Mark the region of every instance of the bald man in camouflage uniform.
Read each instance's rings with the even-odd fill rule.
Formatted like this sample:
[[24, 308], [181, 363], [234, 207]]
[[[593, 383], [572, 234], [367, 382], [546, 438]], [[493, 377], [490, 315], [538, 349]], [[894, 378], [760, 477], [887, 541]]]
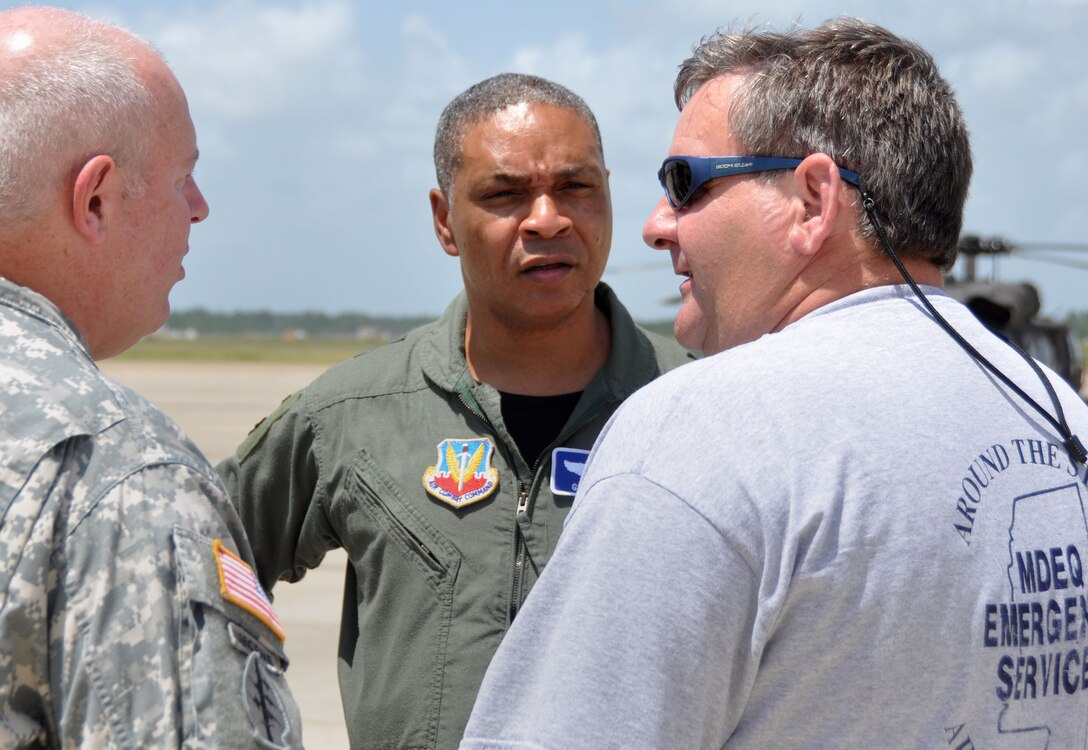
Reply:
[[223, 486], [209, 463], [165, 415], [100, 372], [93, 360], [118, 353], [166, 321], [167, 294], [181, 277], [190, 226], [207, 216], [207, 206], [192, 177], [197, 142], [181, 87], [154, 50], [126, 32], [56, 9], [26, 8], [0, 13], [0, 467], [0, 748], [300, 747], [299, 714], [284, 679], [283, 631], [251, 570], [252, 553]]

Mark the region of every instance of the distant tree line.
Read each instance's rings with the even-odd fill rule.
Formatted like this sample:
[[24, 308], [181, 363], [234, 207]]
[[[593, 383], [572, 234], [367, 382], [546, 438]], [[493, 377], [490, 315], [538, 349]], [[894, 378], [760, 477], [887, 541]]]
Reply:
[[[434, 319], [430, 316], [407, 316], [403, 317], [375, 316], [358, 313], [344, 313], [333, 315], [317, 312], [280, 313], [264, 310], [253, 311], [215, 312], [200, 308], [172, 312], [164, 333], [193, 332], [200, 337], [256, 337], [279, 338], [300, 334], [308, 337], [323, 338], [374, 338], [395, 339], [410, 330]], [[1088, 310], [1068, 314], [1063, 321], [1077, 338], [1088, 339]], [[672, 336], [673, 323], [672, 318], [658, 321], [639, 321], [642, 327], [665, 336]]]
[[166, 328], [167, 332], [194, 332], [201, 337], [270, 337], [277, 338], [301, 333], [306, 336], [322, 338], [396, 338], [409, 330], [433, 319], [427, 316], [403, 317], [373, 316], [356, 313], [344, 313], [333, 315], [317, 312], [280, 313], [265, 310], [228, 312], [216, 312], [201, 308], [171, 312]]
[[[216, 312], [201, 308], [173, 311], [163, 332], [165, 335], [192, 332], [201, 337], [255, 337], [278, 338], [299, 335], [316, 338], [377, 338], [393, 339], [435, 318], [431, 316], [408, 316], [404, 317], [374, 316], [358, 313], [344, 313], [333, 315], [312, 311], [293, 313], [280, 313], [264, 310], [252, 311]], [[672, 319], [641, 324], [646, 328], [667, 336], [672, 336]]]

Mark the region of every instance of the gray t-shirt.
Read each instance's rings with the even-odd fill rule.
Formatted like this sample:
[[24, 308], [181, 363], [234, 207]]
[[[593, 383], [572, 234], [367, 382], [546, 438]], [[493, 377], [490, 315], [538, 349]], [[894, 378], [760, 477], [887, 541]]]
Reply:
[[[615, 416], [598, 441], [557, 552], [500, 648], [484, 682], [461, 748], [1084, 747], [1088, 733], [1088, 613], [1083, 562], [1088, 554], [1086, 468], [1072, 464], [1053, 429], [953, 343], [903, 287], [884, 287], [851, 295], [759, 340], [688, 366], [640, 390]], [[981, 327], [966, 308], [931, 288], [937, 309], [971, 342], [1050, 412], [1053, 408], [1041, 384], [1021, 357]], [[1088, 440], [1088, 408], [1055, 374], [1050, 375], [1073, 431]]]

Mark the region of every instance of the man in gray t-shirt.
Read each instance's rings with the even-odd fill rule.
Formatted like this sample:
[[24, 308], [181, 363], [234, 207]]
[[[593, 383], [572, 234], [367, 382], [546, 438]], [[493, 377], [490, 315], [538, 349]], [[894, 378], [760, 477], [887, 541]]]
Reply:
[[660, 178], [666, 193], [643, 229], [649, 246], [670, 251], [684, 298], [674, 326], [679, 341], [709, 356], [647, 385], [621, 407], [596, 442], [557, 551], [488, 669], [461, 748], [1085, 747], [1088, 736], [1087, 469], [1081, 436], [1088, 436], [1088, 408], [1059, 378], [996, 338], [942, 290], [942, 270], [953, 263], [972, 164], [966, 128], [951, 90], [925, 51], [874, 25], [842, 18], [808, 31], [721, 33], [707, 39], [681, 67], [675, 90], [681, 112]]

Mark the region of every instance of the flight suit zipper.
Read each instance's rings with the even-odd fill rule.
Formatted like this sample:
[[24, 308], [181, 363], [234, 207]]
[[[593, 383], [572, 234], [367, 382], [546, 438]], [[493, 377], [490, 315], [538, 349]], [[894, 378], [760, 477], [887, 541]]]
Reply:
[[524, 584], [527, 551], [527, 547], [521, 529], [520, 521], [523, 515], [527, 513], [529, 501], [529, 493], [524, 480], [518, 479], [518, 499], [515, 520], [515, 539], [514, 576], [508, 621], [512, 622], [521, 604]]
[[[520, 608], [524, 594], [526, 570], [529, 563], [527, 545], [521, 529], [521, 522], [523, 518], [528, 522], [531, 483], [535, 480], [544, 456], [548, 455], [561, 441], [583, 429], [601, 415], [606, 404], [602, 404], [573, 427], [560, 433], [535, 460], [530, 472], [529, 485], [523, 478], [518, 477], [515, 519], [514, 562], [511, 599], [509, 605], [509, 622], [512, 622]], [[467, 392], [467, 384], [461, 383], [457, 389], [458, 398], [469, 412], [480, 418], [483, 423], [487, 425], [492, 437], [496, 437], [494, 428], [490, 420], [474, 404], [475, 399]], [[505, 452], [509, 449], [507, 445], [496, 438], [496, 446], [502, 446]], [[516, 467], [516, 461], [512, 461], [508, 459], [511, 467]]]
[[[520, 605], [524, 580], [524, 571], [527, 561], [527, 549], [519, 521], [522, 515], [528, 513], [529, 493], [524, 480], [518, 476], [517, 481], [517, 504], [515, 513], [514, 568], [508, 614], [508, 622], [512, 622]], [[501, 447], [505, 453], [509, 450], [505, 443], [497, 438], [493, 425], [486, 415], [474, 405], [475, 399], [468, 394], [463, 384], [457, 388], [458, 398], [469, 412], [478, 417], [488, 428], [491, 435], [495, 439], [497, 447]], [[507, 456], [508, 463], [516, 471], [516, 462]]]
[[[510, 604], [509, 621], [512, 622], [520, 608], [524, 594], [524, 584], [527, 561], [527, 548], [520, 524], [523, 514], [528, 514], [530, 496], [529, 489], [523, 480], [518, 480], [518, 500], [515, 521], [515, 545], [513, 594]], [[529, 475], [534, 482], [543, 457], [549, 455], [559, 443], [567, 437], [573, 435], [598, 418], [603, 411], [603, 406], [586, 418], [578, 422], [576, 426], [559, 434], [536, 459]]]

